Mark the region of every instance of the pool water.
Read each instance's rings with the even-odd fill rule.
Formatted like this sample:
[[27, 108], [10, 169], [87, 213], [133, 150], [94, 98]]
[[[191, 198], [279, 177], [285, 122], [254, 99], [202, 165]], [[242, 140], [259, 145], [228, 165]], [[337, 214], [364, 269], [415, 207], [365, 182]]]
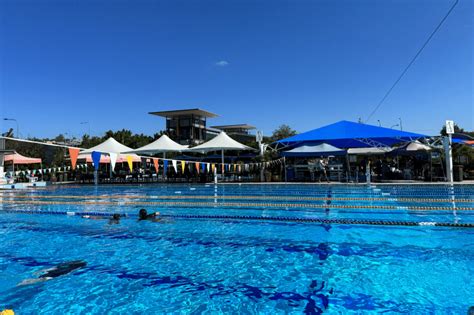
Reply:
[[[447, 314], [465, 314], [474, 301], [474, 229], [458, 227], [346, 224], [327, 224], [287, 221], [283, 218], [362, 219], [371, 221], [474, 223], [474, 185], [390, 185], [372, 186], [322, 185], [217, 185], [67, 186], [17, 192], [0, 191], [0, 309], [13, 309], [16, 314], [155, 314], [169, 313], [204, 314], [228, 313], [251, 314], [261, 313], [276, 314], [349, 314], [395, 312], [418, 314], [434, 313]], [[72, 260], [83, 260], [86, 266], [48, 281], [18, 286], [25, 279], [38, 278], [40, 271]], [[128, 214], [117, 224], [109, 224], [108, 220], [85, 219], [78, 215], [60, 215], [65, 211], [77, 213], [91, 212]], [[136, 214], [141, 207], [168, 215], [159, 222], [137, 221]], [[242, 215], [268, 218], [264, 220], [245, 220]], [[179, 217], [174, 215], [202, 215], [202, 218]], [[212, 217], [225, 214], [226, 218]]]

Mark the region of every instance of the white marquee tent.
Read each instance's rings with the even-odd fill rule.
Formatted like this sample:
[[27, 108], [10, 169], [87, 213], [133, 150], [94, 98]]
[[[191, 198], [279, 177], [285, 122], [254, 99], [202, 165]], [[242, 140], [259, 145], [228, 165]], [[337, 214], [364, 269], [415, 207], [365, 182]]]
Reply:
[[147, 154], [151, 154], [162, 153], [165, 155], [162, 157], [166, 158], [166, 152], [182, 152], [188, 150], [187, 146], [182, 145], [177, 143], [171, 139], [166, 135], [162, 135], [160, 138], [151, 143], [136, 149], [125, 153]]
[[188, 150], [191, 151], [203, 153], [211, 151], [222, 151], [222, 164], [224, 164], [224, 151], [229, 150], [233, 151], [248, 150], [256, 150], [252, 148], [240, 143], [228, 136], [225, 132], [221, 132], [221, 133], [212, 139], [202, 144], [192, 148]]
[[138, 162], [141, 160], [139, 156], [135, 154], [124, 154], [125, 152], [129, 152], [133, 150], [133, 149], [124, 145], [120, 143], [112, 137], [110, 137], [105, 141], [91, 148], [84, 150], [79, 154], [78, 159], [86, 158], [93, 152], [99, 152], [103, 155], [110, 156], [111, 170], [113, 170], [118, 158], [118, 162], [122, 162], [122, 159], [119, 159], [120, 155], [123, 154], [126, 156], [131, 156], [133, 161], [134, 162]]

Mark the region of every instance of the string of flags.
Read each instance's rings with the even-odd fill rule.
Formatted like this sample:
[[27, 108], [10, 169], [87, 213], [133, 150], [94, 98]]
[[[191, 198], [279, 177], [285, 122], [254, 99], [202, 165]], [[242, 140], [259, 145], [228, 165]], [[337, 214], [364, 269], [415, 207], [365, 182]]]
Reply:
[[[30, 175], [32, 176], [40, 174], [49, 174], [59, 172], [64, 172], [68, 171], [73, 170], [72, 166], [65, 166], [61, 167], [41, 168], [38, 169], [29, 170], [26, 170], [8, 171], [7, 174], [12, 175], [20, 176], [21, 175]], [[82, 169], [87, 170], [88, 166], [87, 164], [78, 164], [77, 166], [76, 164], [76, 169]]]
[[[171, 166], [175, 173], [178, 173], [178, 169], [182, 173], [184, 173], [187, 167], [190, 172], [195, 171], [199, 174], [201, 172], [214, 173], [215, 171], [220, 169], [221, 173], [229, 172], [240, 173], [263, 168], [267, 168], [276, 165], [281, 165], [285, 158], [281, 158], [270, 161], [246, 163], [217, 163], [169, 159], [150, 157], [145, 157], [141, 156], [142, 162], [151, 162], [158, 174], [161, 168], [165, 174], [169, 167], [171, 161]], [[102, 153], [93, 151], [91, 155], [93, 164], [95, 170], [98, 170]], [[125, 155], [130, 171], [133, 171], [133, 157], [129, 155]], [[115, 169], [115, 162], [117, 159], [118, 154], [110, 154], [112, 171]]]
[[[238, 173], [247, 172], [282, 164], [285, 158], [280, 158], [275, 160], [269, 161], [246, 163], [218, 163], [194, 161], [190, 161], [140, 156], [142, 162], [149, 163], [154, 167], [156, 173], [162, 171], [165, 175], [169, 168], [176, 173], [184, 173], [187, 168], [191, 172], [195, 171], [198, 174], [219, 171], [222, 173]], [[29, 170], [20, 170], [13, 172], [7, 172], [11, 175], [15, 174], [16, 176], [23, 175], [28, 175], [49, 174], [63, 171], [78, 170], [88, 170], [88, 163], [77, 164], [79, 153], [79, 149], [73, 148], [69, 148], [69, 154], [71, 162], [71, 166], [44, 168]], [[92, 164], [95, 170], [98, 170], [102, 153], [93, 151], [91, 154]], [[114, 170], [119, 154], [113, 153], [106, 153], [110, 158], [111, 169]], [[133, 171], [133, 157], [129, 155], [125, 155], [125, 159], [130, 171]]]

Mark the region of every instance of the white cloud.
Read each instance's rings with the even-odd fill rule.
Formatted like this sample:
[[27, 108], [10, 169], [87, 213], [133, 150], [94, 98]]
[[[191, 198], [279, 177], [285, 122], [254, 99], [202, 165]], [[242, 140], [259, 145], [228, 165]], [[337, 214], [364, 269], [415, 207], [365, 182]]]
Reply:
[[215, 64], [215, 66], [224, 67], [229, 65], [229, 62], [225, 60], [219, 60], [221, 61], [217, 61]]

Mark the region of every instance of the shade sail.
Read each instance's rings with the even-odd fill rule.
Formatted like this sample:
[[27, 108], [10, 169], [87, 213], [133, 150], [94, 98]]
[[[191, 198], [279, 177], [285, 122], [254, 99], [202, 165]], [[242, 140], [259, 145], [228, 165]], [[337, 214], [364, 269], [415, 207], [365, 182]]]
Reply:
[[202, 144], [192, 148], [188, 151], [207, 152], [211, 151], [232, 150], [254, 150], [254, 149], [238, 142], [228, 136], [225, 132], [221, 132], [221, 133], [212, 139]]
[[387, 153], [391, 151], [391, 149], [385, 149], [373, 147], [370, 147], [366, 148], [349, 148], [346, 152], [350, 155], [381, 155]]
[[306, 145], [300, 146], [288, 151], [282, 152], [281, 155], [287, 157], [314, 157], [321, 156], [338, 155], [342, 155], [346, 154], [346, 151], [325, 143], [315, 145]]
[[428, 152], [432, 150], [433, 149], [429, 146], [424, 144], [418, 141], [414, 141], [400, 147], [393, 150], [392, 150], [391, 154], [398, 155], [407, 155], [414, 154], [422, 152]]
[[181, 152], [187, 150], [187, 146], [182, 145], [177, 143], [171, 139], [166, 135], [162, 135], [160, 138], [149, 144], [136, 149], [127, 153], [148, 154], [160, 153], [173, 152]]
[[15, 154], [8, 154], [4, 156], [4, 162], [11, 162], [14, 164], [38, 164], [42, 163], [42, 159], [40, 158], [34, 158], [26, 157], [18, 153], [13, 153]]
[[[117, 163], [126, 163], [127, 161], [127, 156], [131, 156], [132, 158], [132, 162], [141, 162], [141, 158], [138, 155], [134, 154], [120, 154], [117, 158], [116, 164]], [[85, 160], [86, 163], [90, 163], [94, 162], [92, 160], [91, 153], [83, 153], [79, 154], [77, 159], [83, 161]], [[109, 156], [105, 154], [101, 154], [100, 164], [110, 164], [110, 158]]]
[[402, 149], [406, 151], [428, 151], [432, 150], [431, 147], [418, 141], [414, 141], [398, 149]]
[[342, 120], [336, 123], [319, 128], [303, 133], [284, 139], [277, 141], [277, 143], [288, 145], [295, 145], [301, 143], [326, 143], [339, 148], [354, 148], [373, 147], [378, 145], [385, 146], [390, 146], [405, 141], [410, 141], [425, 137], [425, 135], [408, 132], [370, 125]]
[[133, 149], [122, 144], [117, 141], [116, 141], [112, 136], [105, 141], [98, 145], [88, 149], [81, 151], [81, 153], [91, 153], [94, 151], [104, 153], [115, 153], [119, 154], [120, 153], [132, 151]]

